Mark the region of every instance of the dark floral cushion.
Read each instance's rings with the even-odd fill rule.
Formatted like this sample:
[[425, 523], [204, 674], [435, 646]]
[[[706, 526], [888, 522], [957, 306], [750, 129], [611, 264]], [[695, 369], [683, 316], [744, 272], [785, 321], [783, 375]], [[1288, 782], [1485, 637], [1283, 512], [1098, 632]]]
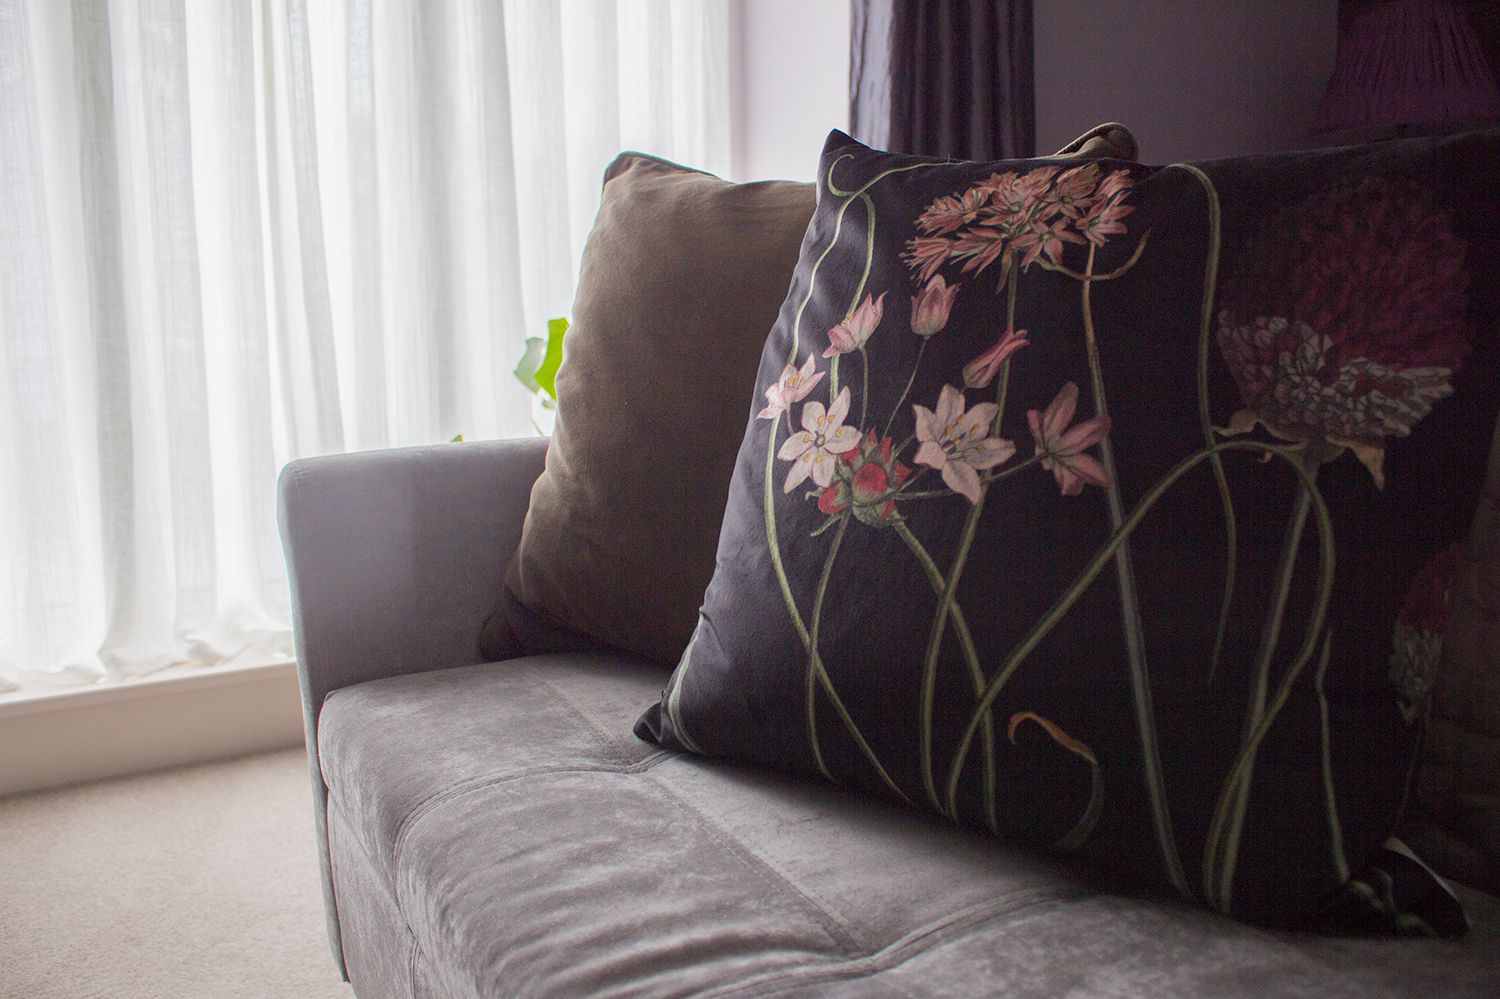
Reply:
[[820, 196], [791, 289], [761, 360], [756, 400], [736, 464], [713, 577], [692, 640], [661, 700], [637, 728], [664, 746], [797, 770], [862, 787], [1242, 917], [1285, 924], [1449, 929], [1403, 910], [1397, 890], [1423, 868], [1384, 849], [1398, 817], [1443, 631], [1448, 595], [1479, 494], [1500, 391], [1495, 287], [1500, 204], [1492, 192], [1500, 133], [1156, 168], [1116, 161], [959, 163], [880, 153], [834, 132], [821, 159]]

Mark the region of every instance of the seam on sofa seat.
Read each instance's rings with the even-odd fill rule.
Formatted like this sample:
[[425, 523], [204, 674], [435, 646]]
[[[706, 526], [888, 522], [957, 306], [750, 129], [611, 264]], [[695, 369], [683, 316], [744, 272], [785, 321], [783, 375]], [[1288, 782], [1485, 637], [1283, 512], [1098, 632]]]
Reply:
[[[809, 987], [866, 978], [892, 970], [959, 936], [1009, 916], [1021, 921], [1041, 915], [1047, 907], [1073, 903], [1097, 896], [1101, 893], [1083, 889], [1061, 895], [1050, 889], [1018, 889], [1000, 898], [1002, 903], [990, 902], [977, 903], [955, 913], [929, 922], [878, 950], [836, 962], [781, 971], [762, 979], [740, 982], [706, 994], [705, 999], [777, 995], [786, 987]], [[882, 981], [881, 985], [911, 996], [910, 992], [896, 982]]]
[[423, 799], [408, 812], [398, 825], [392, 843], [393, 878], [400, 870], [399, 856], [406, 840], [415, 826], [432, 811], [455, 798], [515, 780], [550, 774], [584, 773], [629, 774], [647, 771], [672, 754], [666, 751], [658, 751], [638, 760], [613, 766], [604, 761], [587, 764], [562, 764], [538, 766], [500, 774], [492, 774], [474, 778], [452, 785]]
[[[538, 773], [597, 770], [601, 772], [630, 772], [647, 769], [666, 756], [673, 755], [661, 749], [637, 760], [632, 760], [628, 754], [610, 751], [612, 747], [621, 747], [618, 735], [607, 730], [561, 686], [549, 679], [533, 666], [523, 661], [515, 661], [512, 672], [524, 672], [536, 683], [547, 688], [554, 698], [569, 705], [574, 717], [584, 724], [597, 738], [603, 766], [534, 767], [507, 773], [492, 772], [450, 785], [417, 802], [398, 822], [392, 846], [393, 860], [410, 824], [433, 807], [441, 804], [451, 795], [460, 794], [514, 777], [530, 776]], [[327, 798], [342, 800], [343, 781], [332, 782], [323, 764], [322, 730], [319, 726], [318, 762]], [[329, 692], [324, 697], [324, 705], [333, 695], [349, 688], [340, 688]], [[390, 873], [393, 880], [396, 873], [394, 869]]]
[[599, 740], [602, 745], [618, 744], [620, 740], [620, 733], [605, 727], [576, 699], [571, 695], [566, 687], [555, 682], [545, 673], [536, 669], [533, 664], [522, 662], [522, 666], [540, 685], [545, 687], [560, 701], [565, 703], [572, 709], [574, 716], [584, 722]]
[[[328, 799], [328, 808], [338, 812], [340, 823], [348, 833], [347, 838], [352, 844], [353, 848], [374, 873], [389, 896], [391, 904], [405, 928], [409, 942], [407, 961], [408, 985], [407, 990], [412, 999], [417, 999], [416, 959], [419, 955], [431, 965], [431, 959], [421, 950], [420, 943], [397, 893], [388, 881], [388, 876], [371, 857], [362, 836], [358, 834], [358, 828], [351, 820], [341, 803], [330, 795]], [[331, 833], [333, 824], [330, 820], [328, 824]]]
[[[839, 915], [834, 908], [813, 890], [794, 881], [754, 847], [723, 826], [713, 815], [700, 809], [682, 797], [665, 781], [653, 778], [653, 782], [680, 807], [696, 816], [701, 824], [711, 829], [719, 840], [754, 862], [755, 868], [804, 900], [825, 920], [840, 930], [836, 938], [847, 959], [858, 961], [897, 947], [911, 945], [927, 936], [967, 922], [980, 922], [1053, 899], [1069, 899], [1095, 894], [1084, 890], [1059, 896], [1054, 889], [1019, 888], [988, 901], [975, 904], [956, 913], [948, 913], [910, 931], [894, 942], [876, 947], [872, 942], [860, 940], [858, 930]], [[1010, 900], [1040, 893], [1043, 897], [1025, 900], [1018, 906], [1005, 904]]]
[[835, 946], [845, 955], [858, 953], [863, 949], [853, 928], [811, 893], [789, 879], [765, 859], [707, 813], [690, 803], [665, 782], [647, 776], [678, 811], [685, 813], [736, 857], [767, 886], [773, 889], [780, 887], [802, 901], [805, 914], [821, 927]]

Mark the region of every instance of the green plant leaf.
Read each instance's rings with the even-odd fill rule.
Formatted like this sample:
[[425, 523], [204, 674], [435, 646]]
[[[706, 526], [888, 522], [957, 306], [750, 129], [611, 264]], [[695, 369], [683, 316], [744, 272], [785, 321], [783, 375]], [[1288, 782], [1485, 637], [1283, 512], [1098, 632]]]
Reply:
[[532, 337], [526, 340], [523, 354], [513, 371], [515, 377], [530, 394], [539, 394], [542, 390], [536, 376], [544, 363], [547, 344], [542, 338]]
[[548, 321], [548, 333], [545, 345], [545, 353], [541, 363], [534, 375], [535, 380], [542, 390], [555, 401], [557, 397], [555, 379], [563, 359], [563, 340], [570, 324], [566, 318], [560, 317]]

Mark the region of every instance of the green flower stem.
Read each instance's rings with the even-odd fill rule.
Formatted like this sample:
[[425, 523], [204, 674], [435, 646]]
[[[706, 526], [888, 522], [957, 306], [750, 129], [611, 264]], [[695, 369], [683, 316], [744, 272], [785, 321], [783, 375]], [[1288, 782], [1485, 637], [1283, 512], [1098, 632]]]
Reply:
[[1083, 273], [1077, 272], [1061, 264], [1051, 262], [1043, 257], [1038, 257], [1035, 262], [1044, 269], [1058, 273], [1087, 284], [1119, 278], [1129, 272], [1139, 260], [1143, 253], [1151, 233], [1148, 229], [1142, 236], [1130, 258], [1123, 264], [1112, 271], [1096, 274], [1092, 272], [1092, 260], [1096, 246], [1090, 243], [1090, 267]]
[[[816, 647], [811, 640], [793, 596], [780, 554], [777, 523], [775, 518], [773, 484], [775, 470], [776, 438], [782, 416], [778, 413], [772, 421], [766, 455], [763, 502], [769, 548], [772, 555], [772, 565], [791, 620], [798, 637], [809, 652], [807, 686], [811, 690], [818, 671]], [[809, 695], [807, 711], [810, 745], [820, 771], [829, 779], [834, 779], [822, 756], [816, 733], [815, 699]]]
[[[938, 790], [933, 759], [933, 715], [935, 703], [937, 665], [951, 607], [955, 604], [956, 594], [987, 498], [988, 486], [981, 486], [979, 497], [972, 505], [966, 517], [955, 556], [930, 629], [922, 677], [920, 717], [920, 762], [924, 785], [933, 809], [957, 819], [956, 801], [949, 801], [946, 811]], [[991, 435], [998, 435], [1005, 408], [1010, 362], [1007, 358], [1000, 371], [996, 391], [996, 412], [992, 422]], [[1011, 272], [1008, 284], [1007, 328], [1013, 326], [1019, 276]], [[986, 819], [993, 825], [993, 767], [987, 769], [985, 787]], [[986, 746], [992, 742], [992, 721], [986, 711]]]
[[[1320, 565], [1316, 600], [1303, 642], [1264, 715], [1252, 734], [1249, 744], [1242, 747], [1222, 787], [1209, 835], [1208, 847], [1215, 843], [1215, 831], [1227, 824], [1237, 789], [1248, 773], [1255, 753], [1288, 699], [1295, 682], [1310, 659], [1324, 628], [1327, 608], [1332, 589], [1335, 552], [1332, 525], [1325, 503], [1317, 490], [1313, 475], [1288, 453], [1294, 449], [1279, 449], [1281, 456], [1290, 462], [1299, 475], [1302, 488], [1310, 494], [1319, 534]], [[1220, 901], [1222, 910], [1228, 911], [1230, 899], [1228, 891]], [[1232, 888], [1233, 865], [1229, 866], [1229, 881]]]
[[1343, 845], [1343, 834], [1338, 812], [1332, 767], [1329, 710], [1324, 684], [1326, 672], [1330, 657], [1332, 634], [1331, 629], [1326, 632], [1315, 677], [1315, 689], [1319, 700], [1320, 716], [1320, 737], [1324, 790], [1329, 824], [1331, 859], [1340, 884], [1347, 882], [1351, 876]]
[[[984, 675], [966, 618], [960, 605], [956, 601], [951, 604], [950, 614], [973, 684], [976, 698], [982, 693], [984, 686]], [[995, 799], [996, 770], [993, 725], [992, 719], [987, 715], [982, 721], [984, 740], [983, 746], [987, 793], [985, 798], [986, 820], [992, 831], [998, 831]], [[909, 530], [903, 521], [897, 520], [894, 526], [897, 533], [912, 551], [926, 572], [935, 594], [941, 599], [948, 591], [948, 584], [929, 552]]]
[[817, 665], [821, 619], [824, 599], [832, 569], [848, 526], [848, 516], [839, 519], [838, 526], [826, 556], [813, 603], [809, 640], [807, 644], [808, 659], [805, 678], [806, 690], [806, 734], [820, 771], [831, 780], [832, 776], [822, 756], [817, 729], [816, 708], [817, 701], [816, 694], [819, 672]]
[[[1140, 606], [1129, 546], [1122, 538], [1115, 557], [1117, 581], [1121, 599], [1122, 620], [1144, 768], [1156, 838], [1169, 879], [1184, 897], [1193, 898], [1175, 840], [1158, 745]], [[1108, 406], [1096, 331], [1091, 308], [1092, 277], [1097, 246], [1090, 245], [1081, 287], [1081, 307], [1096, 416], [1108, 417]], [[1124, 520], [1124, 509], [1110, 435], [1098, 442], [1099, 457], [1110, 480], [1106, 490], [1109, 521], [1112, 532], [1118, 532]], [[1145, 243], [1144, 235], [1131, 262], [1137, 260]]]
[[865, 191], [861, 190], [857, 195], [865, 207], [867, 216], [866, 253], [864, 268], [851, 300], [850, 311], [858, 306], [860, 298], [863, 293], [873, 266], [873, 252], [875, 232], [876, 216], [874, 202]]
[[[839, 240], [845, 214], [856, 196], [861, 195], [879, 181], [891, 175], [936, 165], [924, 163], [895, 168], [881, 172], [853, 192], [841, 190], [832, 181], [833, 172], [844, 159], [852, 158], [852, 154], [844, 154], [830, 166], [825, 183], [831, 194], [847, 198], [836, 213], [834, 231], [828, 244], [815, 260], [809, 274], [808, 286], [794, 315], [793, 324], [793, 342], [789, 360], [794, 360], [800, 349], [800, 323], [813, 294], [817, 275], [823, 263]], [[867, 262], [866, 278], [870, 270]], [[873, 220], [869, 223], [873, 228]]]
[[[799, 612], [786, 575], [780, 552], [774, 509], [773, 479], [776, 435], [780, 422], [779, 413], [771, 425], [763, 497], [763, 505], [772, 564], [793, 626], [804, 647], [810, 650], [809, 668], [817, 673], [818, 679], [850, 735], [880, 777], [897, 796], [910, 804], [910, 799], [893, 782], [853, 720], [836, 691]], [[832, 780], [832, 775], [822, 762], [818, 742], [814, 738], [812, 749], [825, 776]]]
[[[957, 811], [946, 811], [938, 794], [933, 765], [933, 728], [932, 717], [935, 704], [936, 670], [941, 650], [942, 639], [950, 613], [956, 606], [956, 590], [966, 564], [967, 556], [972, 545], [986, 494], [982, 490], [980, 497], [971, 507], [966, 518], [955, 557], [939, 599], [938, 607], [930, 630], [925, 654], [922, 678], [920, 723], [921, 729], [920, 760], [924, 784], [933, 809], [957, 819]], [[993, 787], [993, 772], [987, 774], [986, 786]], [[991, 722], [987, 713], [984, 722]]]
[[[1209, 245], [1205, 263], [1200, 321], [1197, 378], [1199, 415], [1205, 446], [1211, 446], [1216, 439], [1211, 418], [1208, 382], [1208, 368], [1210, 352], [1210, 332], [1213, 316], [1213, 299], [1216, 286], [1221, 244], [1221, 212], [1217, 192], [1211, 180], [1197, 167], [1187, 164], [1177, 164], [1167, 169], [1182, 169], [1191, 174], [1203, 188], [1208, 201]], [[1237, 523], [1233, 499], [1220, 457], [1215, 456], [1211, 463], [1223, 510], [1226, 528], [1226, 561], [1223, 590], [1208, 673], [1210, 683], [1214, 678], [1221, 660], [1236, 582], [1237, 568]]]
[[1204, 858], [1207, 896], [1225, 912], [1229, 910], [1239, 842], [1245, 820], [1253, 777], [1255, 757], [1252, 741], [1264, 715], [1269, 688], [1270, 668], [1279, 641], [1287, 603], [1294, 578], [1297, 556], [1311, 506], [1316, 477], [1321, 463], [1319, 446], [1310, 442], [1301, 452], [1301, 466], [1312, 484], [1299, 485], [1277, 565], [1270, 611], [1264, 623], [1258, 651], [1252, 667], [1253, 686], [1242, 735], [1242, 748], [1246, 761], [1233, 796], [1233, 805], [1226, 821], [1221, 822], [1219, 813], [1210, 831]]
[[[955, 800], [962, 769], [984, 714], [988, 712], [1014, 672], [1067, 614], [1113, 558], [1117, 550], [1162, 497], [1177, 481], [1214, 455], [1232, 451], [1252, 451], [1288, 462], [1310, 488], [1313, 484], [1298, 459], [1295, 448], [1247, 440], [1218, 442], [1185, 458], [1145, 494], [1130, 514], [1008, 657], [1000, 672], [991, 679], [963, 734], [950, 769], [947, 791], [950, 808]], [[1332, 524], [1321, 496], [1314, 493], [1313, 500], [1320, 538], [1320, 580], [1306, 641], [1256, 734], [1257, 741], [1262, 738], [1289, 695], [1291, 683], [1309, 658], [1324, 620], [1331, 591], [1334, 560]], [[1243, 751], [1235, 769], [1242, 766]], [[1221, 795], [1221, 807], [1226, 799], [1228, 794]]]
[[930, 338], [923, 337], [911, 372], [901, 395], [894, 406], [882, 432], [882, 437], [888, 436], [893, 422], [909, 395], [922, 360], [925, 353], [925, 349]]

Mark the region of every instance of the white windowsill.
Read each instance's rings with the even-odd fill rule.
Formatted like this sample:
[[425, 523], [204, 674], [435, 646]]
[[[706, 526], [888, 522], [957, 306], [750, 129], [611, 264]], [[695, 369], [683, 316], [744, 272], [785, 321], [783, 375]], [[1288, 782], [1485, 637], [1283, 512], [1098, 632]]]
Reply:
[[303, 742], [302, 715], [294, 662], [237, 666], [174, 667], [137, 680], [78, 687], [30, 687], [0, 695], [0, 795], [22, 792], [299, 745]]
[[253, 682], [285, 674], [295, 675], [296, 664], [290, 660], [278, 662], [204, 667], [190, 665], [170, 667], [136, 679], [73, 686], [34, 684], [0, 694], [0, 720], [19, 715], [65, 710], [117, 701]]

